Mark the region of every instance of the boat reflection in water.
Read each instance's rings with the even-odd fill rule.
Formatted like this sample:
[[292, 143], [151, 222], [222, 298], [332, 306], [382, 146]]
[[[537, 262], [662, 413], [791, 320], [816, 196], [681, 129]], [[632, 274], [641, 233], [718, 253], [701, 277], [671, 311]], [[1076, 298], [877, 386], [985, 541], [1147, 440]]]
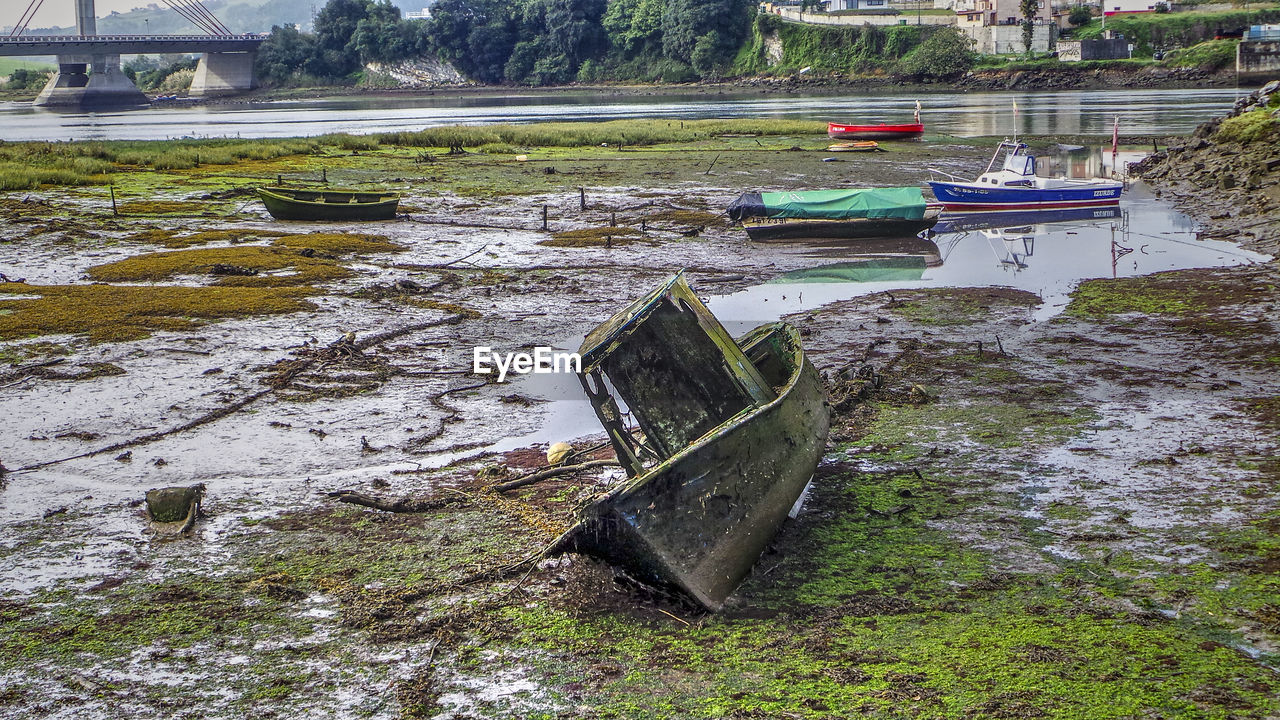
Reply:
[[952, 236], [947, 246], [953, 247], [973, 233], [980, 233], [992, 248], [998, 263], [1003, 269], [1016, 271], [1028, 268], [1028, 261], [1034, 254], [1036, 236], [1066, 231], [1068, 235], [1072, 234], [1071, 225], [1095, 227], [1110, 220], [1113, 230], [1111, 243], [1112, 275], [1116, 273], [1116, 261], [1133, 250], [1116, 241], [1114, 230], [1120, 230], [1122, 238], [1127, 233], [1128, 217], [1118, 206], [1104, 206], [1041, 210], [957, 213], [943, 216], [932, 232], [930, 237]]
[[848, 242], [841, 248], [796, 246], [782, 250], [785, 273], [772, 282], [711, 299], [710, 306], [723, 323], [740, 323], [743, 331], [769, 318], [814, 310], [859, 296], [895, 290], [1000, 286], [1022, 290], [1042, 299], [1032, 312], [1033, 320], [1049, 319], [1063, 310], [1081, 279], [1140, 275], [1185, 268], [1217, 267], [1265, 261], [1267, 257], [1241, 249], [1229, 242], [1198, 236], [1195, 224], [1140, 184], [1133, 185], [1119, 205], [1082, 209], [944, 214], [924, 245], [905, 246], [886, 252], [884, 246], [866, 241]]
[[841, 262], [830, 263], [785, 273], [773, 279], [770, 283], [856, 283], [918, 281], [923, 279], [926, 269], [941, 266], [943, 261], [940, 249], [933, 241], [922, 238], [898, 238], [861, 241], [855, 244], [846, 243], [810, 246], [806, 255], [820, 257], [824, 255], [841, 258]]

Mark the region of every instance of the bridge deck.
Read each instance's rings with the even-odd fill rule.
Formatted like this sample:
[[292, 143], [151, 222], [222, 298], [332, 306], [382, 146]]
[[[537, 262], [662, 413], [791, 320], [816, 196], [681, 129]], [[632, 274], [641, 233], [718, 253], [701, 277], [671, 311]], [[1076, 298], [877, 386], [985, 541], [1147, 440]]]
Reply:
[[259, 34], [221, 36], [199, 35], [106, 35], [84, 36], [62, 35], [27, 35], [15, 37], [0, 37], [0, 56], [126, 54], [149, 54], [183, 52], [191, 53], [210, 52], [254, 52], [267, 37]]

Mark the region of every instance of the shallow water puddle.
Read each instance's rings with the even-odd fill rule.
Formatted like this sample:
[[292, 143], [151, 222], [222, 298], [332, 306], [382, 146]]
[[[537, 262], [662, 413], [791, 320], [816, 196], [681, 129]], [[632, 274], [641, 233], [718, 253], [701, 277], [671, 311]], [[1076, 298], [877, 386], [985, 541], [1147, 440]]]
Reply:
[[[768, 282], [727, 295], [707, 298], [708, 306], [734, 335], [765, 323], [855, 297], [901, 289], [998, 286], [1030, 291], [1044, 300], [1033, 316], [1040, 322], [1062, 313], [1074, 288], [1084, 279], [1136, 276], [1171, 270], [1228, 266], [1266, 261], [1267, 256], [1242, 249], [1230, 242], [1200, 238], [1192, 221], [1167, 203], [1153, 197], [1145, 186], [1135, 185], [1118, 207], [1026, 212], [945, 214], [933, 237], [862, 242], [857, 246], [798, 244], [777, 247], [788, 257], [800, 260], [801, 268], [786, 272]], [[534, 375], [522, 377], [511, 386], [521, 394], [549, 401], [543, 409], [543, 426], [529, 434], [507, 438], [484, 449], [493, 453], [594, 434], [601, 431], [575, 377], [568, 375]], [[557, 345], [576, 348], [577, 339], [567, 339]], [[875, 322], [874, 316], [855, 321]]]

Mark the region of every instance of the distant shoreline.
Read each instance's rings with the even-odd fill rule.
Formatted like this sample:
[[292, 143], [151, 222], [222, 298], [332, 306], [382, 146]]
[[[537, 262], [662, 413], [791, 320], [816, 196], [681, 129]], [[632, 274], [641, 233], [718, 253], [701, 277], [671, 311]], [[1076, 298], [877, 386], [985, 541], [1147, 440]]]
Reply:
[[[838, 95], [873, 89], [879, 92], [915, 93], [940, 90], [950, 92], [1011, 90], [1018, 91], [1168, 89], [1194, 89], [1231, 87], [1237, 85], [1235, 73], [1208, 73], [1192, 69], [1182, 72], [1155, 73], [1128, 69], [1111, 69], [1100, 71], [1022, 70], [977, 70], [956, 81], [947, 83], [913, 83], [884, 78], [855, 78], [828, 76], [750, 77], [723, 81], [676, 84], [595, 84], [550, 86], [446, 85], [411, 88], [363, 88], [355, 86], [323, 86], [308, 88], [264, 88], [241, 95], [204, 101], [213, 104], [238, 104], [290, 100], [379, 97], [447, 96], [573, 95], [650, 96], [656, 97], [695, 94], [774, 94]], [[1241, 79], [1239, 84], [1248, 88], [1256, 84], [1253, 79]]]

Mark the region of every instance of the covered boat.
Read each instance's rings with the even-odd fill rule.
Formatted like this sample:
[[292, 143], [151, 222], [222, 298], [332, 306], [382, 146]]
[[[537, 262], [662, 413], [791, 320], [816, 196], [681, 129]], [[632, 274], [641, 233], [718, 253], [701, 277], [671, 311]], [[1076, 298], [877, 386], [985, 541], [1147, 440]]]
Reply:
[[897, 124], [848, 124], [828, 123], [828, 134], [831, 139], [876, 140], [912, 139], [922, 136], [924, 131], [923, 123], [917, 122]]
[[[559, 547], [600, 557], [645, 582], [677, 589], [708, 610], [717, 611], [749, 571], [801, 495], [823, 453], [829, 424], [822, 381], [802, 350], [798, 331], [781, 321], [760, 326], [735, 341], [678, 274], [591, 332], [581, 346], [581, 381], [628, 479], [588, 505]], [[638, 425], [639, 436], [624, 424], [624, 407]]]
[[276, 219], [317, 221], [386, 220], [395, 218], [400, 197], [397, 193], [379, 192], [367, 192], [339, 189], [309, 189], [273, 187], [258, 188], [258, 193], [270, 214]]
[[[946, 181], [929, 180], [936, 199], [948, 210], [1017, 210], [1067, 208], [1118, 204], [1124, 185], [1119, 181], [1101, 178], [1092, 179], [1050, 178], [1036, 176], [1036, 158], [1026, 153], [1027, 146], [1023, 143], [1004, 141], [999, 145], [986, 170], [975, 180], [970, 182], [936, 169], [930, 171], [951, 178]], [[1005, 159], [999, 170], [992, 169], [1003, 152]]]
[[910, 237], [930, 228], [936, 223], [942, 208], [929, 208], [919, 187], [900, 187], [773, 193], [745, 193], [731, 204], [727, 212], [731, 218], [740, 222], [752, 240], [763, 242], [829, 238], [856, 239]]

